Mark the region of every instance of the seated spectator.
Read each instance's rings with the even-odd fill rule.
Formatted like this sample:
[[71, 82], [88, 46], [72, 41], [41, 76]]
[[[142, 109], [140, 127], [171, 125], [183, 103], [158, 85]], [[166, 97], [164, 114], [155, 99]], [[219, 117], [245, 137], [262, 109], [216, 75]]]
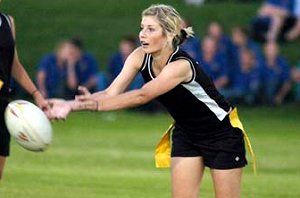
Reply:
[[185, 3], [188, 5], [196, 6], [200, 6], [204, 4], [205, 0], [185, 0]]
[[295, 83], [296, 87], [295, 88], [295, 96], [296, 102], [300, 103], [300, 61], [296, 67], [292, 69], [292, 79]]
[[224, 58], [222, 55], [217, 53], [217, 43], [215, 39], [209, 36], [207, 36], [203, 39], [202, 46], [202, 54], [201, 58], [200, 65], [204, 70], [212, 79], [216, 87], [220, 90], [226, 87], [228, 83], [228, 72], [226, 62]]
[[[122, 69], [125, 61], [127, 58], [136, 47], [136, 40], [134, 37], [130, 36], [126, 36], [121, 39], [121, 40], [119, 44], [119, 50], [111, 56], [110, 61], [109, 59], [108, 70], [109, 80], [110, 82], [118, 76]], [[137, 89], [143, 86], [144, 82], [143, 78], [142, 78], [141, 74], [138, 73], [133, 82], [129, 85], [128, 90]]]
[[239, 68], [234, 77], [231, 86], [227, 89], [222, 92], [223, 95], [234, 103], [239, 104], [252, 105], [256, 104], [259, 100], [259, 96], [261, 85], [261, 79], [260, 70], [254, 54], [251, 49], [243, 48], [240, 53], [240, 59]]
[[[201, 47], [201, 42], [200, 38], [195, 35], [196, 36], [190, 37], [188, 37], [183, 44], [180, 45], [180, 48], [186, 52], [193, 58], [197, 61], [199, 62], [201, 59], [201, 52], [200, 45]], [[183, 21], [182, 28], [190, 27], [192, 26], [190, 22], [186, 19]]]
[[286, 40], [292, 41], [298, 38], [299, 38], [300, 34], [300, 0], [294, 0], [294, 11], [293, 15], [296, 21], [293, 27], [286, 35]]
[[61, 42], [58, 46], [55, 52], [44, 56], [41, 60], [38, 66], [37, 78], [37, 82], [38, 86], [42, 93], [44, 97], [49, 98], [56, 97], [60, 97], [68, 99], [72, 98], [76, 95], [78, 86], [82, 85], [86, 87], [91, 91], [95, 91], [97, 80], [98, 65], [96, 59], [91, 55], [83, 51], [83, 45], [81, 41], [77, 38], [73, 38], [73, 39]]
[[283, 103], [291, 88], [290, 67], [286, 59], [281, 56], [280, 57], [278, 45], [274, 42], [268, 42], [264, 47], [264, 59], [262, 62], [262, 68], [261, 66], [262, 74], [263, 86], [265, 102], [268, 104], [281, 104]]
[[294, 40], [299, 36], [300, 32], [300, 0], [266, 0], [261, 7], [258, 13], [258, 16], [254, 18], [252, 22], [251, 33], [252, 36], [255, 40], [263, 42], [266, 41], [290, 41]]
[[234, 55], [232, 58], [232, 63], [229, 68], [229, 72], [230, 78], [233, 78], [235, 74], [235, 71], [237, 71], [239, 66], [240, 60], [240, 53], [241, 49], [246, 48], [252, 50], [259, 65], [261, 61], [263, 56], [261, 50], [260, 46], [258, 45], [249, 38], [248, 33], [248, 31], [244, 28], [239, 26], [232, 28], [232, 39], [233, 43], [232, 52]]
[[216, 21], [212, 21], [209, 25], [207, 34], [217, 40], [217, 45], [218, 53], [225, 57], [226, 64], [228, 65], [232, 64], [231, 59], [232, 61], [233, 55], [232, 50], [232, 46], [233, 44], [230, 38], [224, 33], [222, 25], [218, 22]]

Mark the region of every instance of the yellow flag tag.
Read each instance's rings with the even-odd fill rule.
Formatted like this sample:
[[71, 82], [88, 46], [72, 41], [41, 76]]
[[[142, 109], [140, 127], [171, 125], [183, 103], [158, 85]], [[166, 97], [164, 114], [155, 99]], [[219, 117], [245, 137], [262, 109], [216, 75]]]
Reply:
[[174, 127], [174, 124], [175, 123], [171, 124], [167, 130], [163, 135], [160, 140], [160, 141], [157, 145], [155, 151], [155, 160], [156, 168], [168, 168], [170, 167], [171, 155], [171, 145], [170, 136], [171, 132]]
[[1, 79], [0, 81], [0, 90], [1, 90], [4, 84], [4, 83]]

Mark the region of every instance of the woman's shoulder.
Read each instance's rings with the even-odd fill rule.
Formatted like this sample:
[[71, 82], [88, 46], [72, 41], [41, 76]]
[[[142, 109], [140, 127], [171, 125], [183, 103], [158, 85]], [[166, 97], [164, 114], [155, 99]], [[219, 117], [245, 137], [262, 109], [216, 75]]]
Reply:
[[128, 57], [126, 61], [127, 62], [133, 63], [135, 66], [140, 67], [142, 65], [144, 58], [146, 54], [142, 49], [141, 47], [137, 47]]
[[147, 54], [142, 50], [142, 47], [137, 47], [132, 53], [134, 56], [139, 57], [143, 57]]
[[143, 50], [142, 47], [137, 47], [128, 57], [129, 60], [133, 61], [138, 64], [143, 62], [144, 58], [146, 54]]

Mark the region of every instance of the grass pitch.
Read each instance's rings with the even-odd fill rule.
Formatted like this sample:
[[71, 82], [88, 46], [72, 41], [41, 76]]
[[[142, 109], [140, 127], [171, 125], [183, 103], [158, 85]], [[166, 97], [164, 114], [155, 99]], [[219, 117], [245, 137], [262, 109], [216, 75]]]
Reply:
[[[66, 122], [59, 122], [53, 123], [54, 135], [53, 143], [45, 153], [34, 153], [24, 150], [12, 140], [12, 155], [9, 159], [6, 167], [4, 180], [0, 185], [0, 198], [6, 198], [99, 198], [163, 198], [170, 197], [170, 182], [168, 169], [154, 169], [153, 149], [162, 133], [167, 127], [171, 120], [166, 114], [148, 115], [130, 112], [96, 113], [73, 113]], [[257, 155], [258, 165], [258, 175], [254, 177], [250, 165], [245, 168], [242, 187], [242, 197], [265, 198], [280, 198], [284, 197], [295, 198], [300, 197], [300, 161], [299, 156], [300, 148], [299, 143], [300, 115], [297, 106], [292, 105], [279, 108], [264, 107], [251, 109], [245, 108], [240, 108], [240, 117], [252, 141]], [[201, 193], [203, 197], [213, 197], [213, 188], [209, 172], [207, 169], [202, 185]]]

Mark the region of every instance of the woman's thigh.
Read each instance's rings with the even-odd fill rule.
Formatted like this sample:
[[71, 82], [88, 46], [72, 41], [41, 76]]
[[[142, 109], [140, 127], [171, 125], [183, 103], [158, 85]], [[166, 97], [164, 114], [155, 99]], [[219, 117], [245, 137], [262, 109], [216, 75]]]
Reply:
[[172, 187], [172, 197], [175, 198], [198, 198], [199, 196], [199, 188], [203, 174], [204, 170], [204, 166], [202, 157], [172, 157], [171, 167]]

